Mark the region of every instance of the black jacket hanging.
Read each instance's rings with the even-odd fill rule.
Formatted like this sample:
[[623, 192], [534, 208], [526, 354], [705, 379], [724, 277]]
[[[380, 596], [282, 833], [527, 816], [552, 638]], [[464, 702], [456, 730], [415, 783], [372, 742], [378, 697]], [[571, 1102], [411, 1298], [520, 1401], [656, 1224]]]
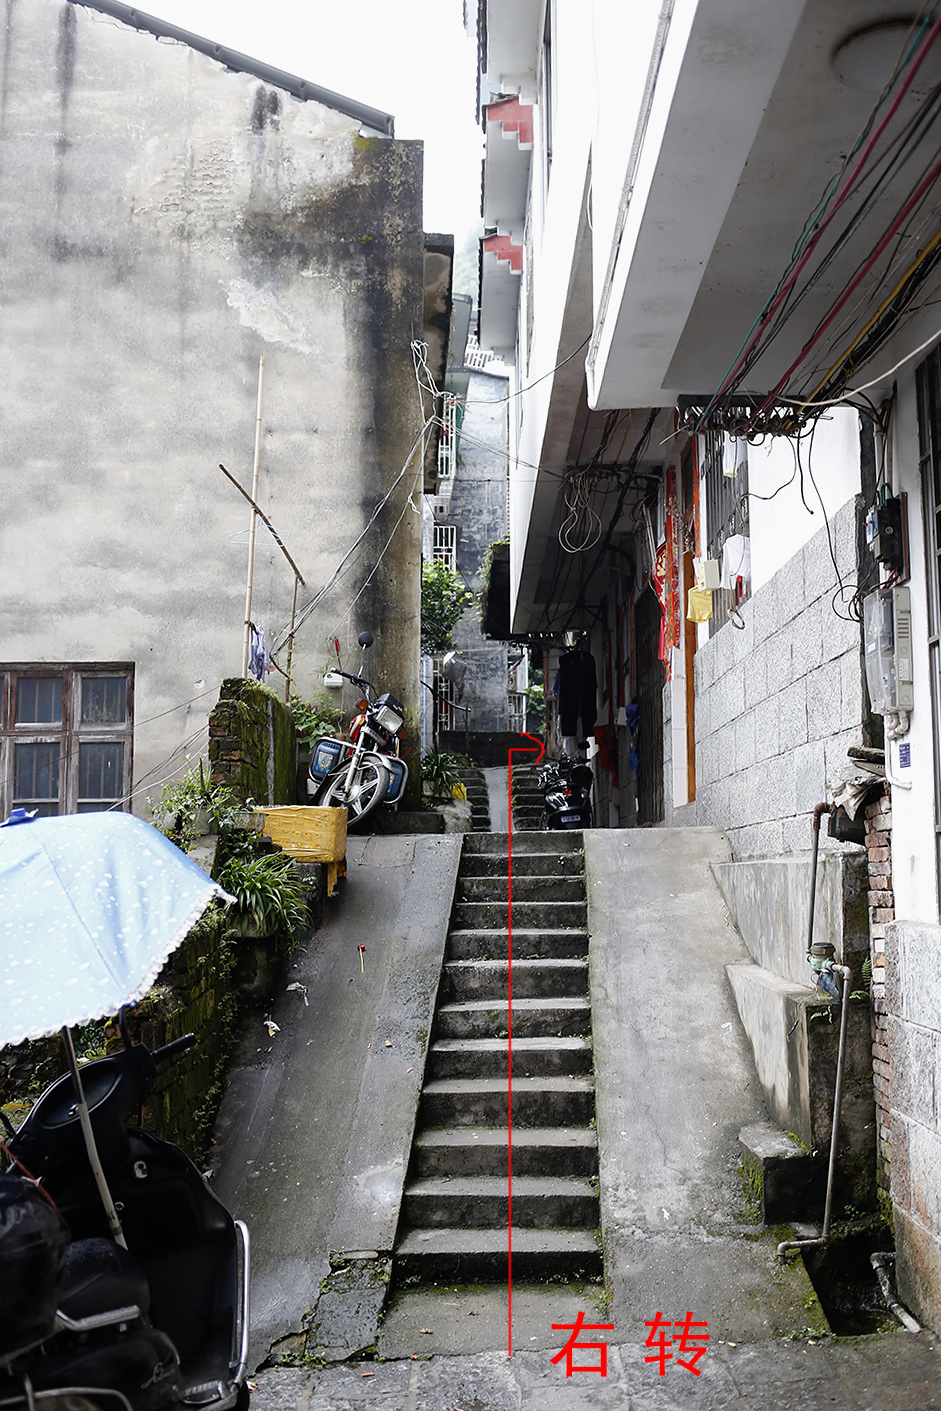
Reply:
[[587, 735], [593, 729], [597, 716], [597, 680], [595, 663], [591, 654], [585, 651], [578, 650], [564, 653], [559, 662], [559, 709], [561, 735], [572, 736], [577, 733], [577, 721], [581, 717], [583, 733]]

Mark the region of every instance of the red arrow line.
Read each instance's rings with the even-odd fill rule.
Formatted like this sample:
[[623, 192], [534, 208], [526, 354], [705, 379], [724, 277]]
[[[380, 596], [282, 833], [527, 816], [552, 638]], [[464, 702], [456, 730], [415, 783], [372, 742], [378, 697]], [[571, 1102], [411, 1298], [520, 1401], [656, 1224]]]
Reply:
[[537, 766], [545, 755], [545, 745], [535, 736], [524, 732], [523, 738], [531, 740], [536, 748], [526, 747], [508, 749], [508, 971], [508, 1097], [507, 1120], [508, 1137], [507, 1150], [508, 1238], [507, 1259], [508, 1281], [508, 1356], [513, 1356], [512, 1332], [512, 1063], [513, 1059], [512, 1040], [513, 1036], [512, 1007], [513, 931], [512, 866], [512, 837], [513, 831], [512, 816], [512, 758], [515, 753], [530, 755], [538, 752], [536, 759], [530, 762]]

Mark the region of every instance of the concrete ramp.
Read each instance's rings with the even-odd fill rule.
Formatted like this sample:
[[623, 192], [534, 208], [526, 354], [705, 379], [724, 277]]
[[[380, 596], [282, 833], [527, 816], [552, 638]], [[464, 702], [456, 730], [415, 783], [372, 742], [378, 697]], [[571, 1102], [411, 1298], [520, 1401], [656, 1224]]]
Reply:
[[774, 1256], [781, 1233], [754, 1225], [739, 1169], [739, 1130], [768, 1118], [749, 1043], [739, 1019], [725, 966], [749, 958], [710, 869], [731, 859], [728, 841], [716, 829], [595, 830], [584, 835], [588, 883], [592, 1005], [603, 1234], [615, 1336], [644, 1338], [644, 1323], [660, 1311], [667, 1319], [707, 1319], [712, 1339], [755, 1340], [826, 1325], [801, 1262], [784, 1269]]
[[[279, 1029], [270, 1036], [262, 1014], [250, 1014], [217, 1123], [212, 1186], [233, 1212], [248, 1223], [252, 1240], [252, 1365], [263, 1359], [271, 1343], [302, 1330], [307, 1312], [316, 1307], [332, 1254], [357, 1252], [391, 1256], [463, 839], [461, 835], [350, 837], [347, 876], [323, 926], [289, 970], [288, 988], [268, 1013]], [[354, 1350], [360, 1326], [374, 1325], [384, 1290], [378, 1287], [375, 1302], [356, 1316], [356, 1291], [343, 1301], [335, 1341]]]

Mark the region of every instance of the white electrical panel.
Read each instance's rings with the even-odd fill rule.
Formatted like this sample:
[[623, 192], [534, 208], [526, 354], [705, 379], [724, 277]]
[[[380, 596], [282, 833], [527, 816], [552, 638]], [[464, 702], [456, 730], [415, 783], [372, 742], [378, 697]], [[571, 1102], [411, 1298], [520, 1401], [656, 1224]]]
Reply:
[[867, 682], [873, 712], [880, 714], [911, 710], [913, 706], [911, 607], [910, 589], [903, 587], [890, 587], [875, 590], [864, 599], [863, 614]]

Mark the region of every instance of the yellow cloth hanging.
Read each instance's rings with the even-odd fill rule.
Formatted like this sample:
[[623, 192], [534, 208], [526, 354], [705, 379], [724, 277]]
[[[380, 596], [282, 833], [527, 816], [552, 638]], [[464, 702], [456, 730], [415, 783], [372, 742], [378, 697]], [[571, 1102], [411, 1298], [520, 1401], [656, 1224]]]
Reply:
[[711, 590], [693, 587], [688, 590], [688, 606], [687, 619], [696, 622], [703, 622], [709, 620], [712, 616], [713, 611], [712, 594]]

